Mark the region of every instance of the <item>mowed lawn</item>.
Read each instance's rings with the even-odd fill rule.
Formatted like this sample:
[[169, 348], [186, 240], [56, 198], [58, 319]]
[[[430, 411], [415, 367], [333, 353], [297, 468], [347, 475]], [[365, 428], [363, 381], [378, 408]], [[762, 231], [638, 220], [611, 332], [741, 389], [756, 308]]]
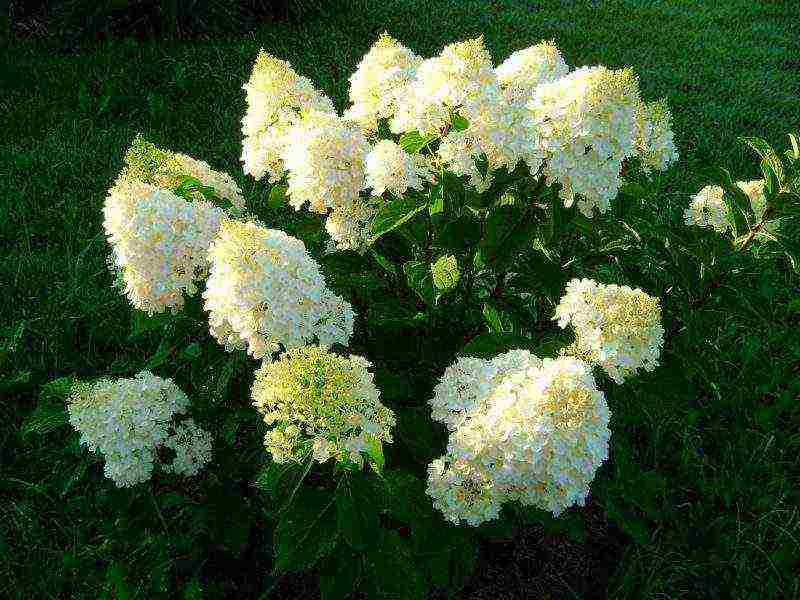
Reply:
[[[379, 33], [385, 30], [422, 55], [436, 54], [445, 43], [483, 34], [496, 62], [542, 39], [554, 39], [569, 65], [630, 66], [639, 74], [646, 99], [669, 98], [681, 160], [678, 165], [646, 185], [652, 221], [677, 224], [689, 196], [711, 181], [714, 166], [726, 166], [738, 180], [758, 177], [758, 164], [736, 137], [755, 134], [783, 149], [787, 132], [800, 130], [800, 11], [794, 1], [709, 1], [455, 0], [434, 2], [346, 1], [299, 25], [271, 24], [241, 37], [187, 42], [117, 40], [70, 54], [20, 41], [3, 53], [0, 81], [0, 373], [0, 550], [0, 597], [57, 597], [65, 588], [82, 597], [98, 597], [105, 579], [103, 563], [83, 560], [79, 571], [64, 557], [113, 556], [100, 525], [88, 521], [80, 506], [81, 479], [63, 495], [51, 483], [60, 473], [59, 452], [73, 438], [65, 427], [43, 438], [18, 435], [20, 426], [36, 405], [39, 385], [62, 375], [90, 377], [139, 369], [151, 347], [127, 343], [132, 311], [111, 284], [101, 210], [106, 190], [118, 171], [124, 150], [138, 131], [159, 145], [197, 157], [231, 173], [243, 187], [251, 207], [264, 200], [264, 187], [243, 176], [239, 163], [245, 82], [259, 47], [287, 60], [344, 107], [350, 74]], [[788, 598], [800, 596], [800, 280], [779, 256], [746, 257], [697, 312], [670, 302], [668, 279], [661, 286], [668, 336], [662, 369], [608, 394], [614, 416], [612, 462], [595, 483], [603, 500], [589, 511], [598, 533], [582, 544], [556, 543], [534, 530], [523, 532], [517, 540], [483, 552], [465, 597], [522, 597], [709, 598]], [[293, 232], [306, 217], [287, 210], [273, 212], [269, 225]]]

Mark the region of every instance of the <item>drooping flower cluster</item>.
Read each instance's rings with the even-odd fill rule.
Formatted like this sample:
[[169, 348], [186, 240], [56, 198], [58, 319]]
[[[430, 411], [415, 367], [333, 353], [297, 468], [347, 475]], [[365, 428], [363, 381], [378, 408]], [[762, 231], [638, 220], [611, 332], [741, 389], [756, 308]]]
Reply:
[[[429, 468], [428, 491], [436, 508], [451, 522], [475, 525], [497, 517], [503, 503], [513, 500], [558, 514], [570, 506], [584, 503], [596, 471], [608, 455], [610, 413], [603, 394], [598, 390], [588, 365], [571, 357], [542, 360], [516, 351], [501, 374], [495, 375], [482, 391], [477, 406], [451, 434], [446, 455], [434, 461]], [[489, 360], [473, 370], [486, 372]]]
[[[120, 179], [135, 180], [161, 188], [174, 190], [183, 184], [187, 177], [196, 179], [204, 186], [212, 188], [217, 196], [230, 202], [233, 208], [240, 211], [246, 207], [242, 191], [232, 178], [226, 173], [214, 170], [205, 162], [180, 153], [162, 149], [145, 140], [142, 135], [138, 133], [124, 157], [125, 164]], [[189, 196], [198, 200], [206, 198], [200, 191], [188, 191]]]
[[730, 226], [728, 218], [728, 211], [724, 199], [724, 191], [720, 186], [710, 185], [701, 189], [696, 195], [691, 198], [691, 202], [684, 212], [684, 220], [687, 225], [713, 229], [719, 233], [724, 233]]
[[418, 190], [422, 189], [425, 180], [431, 177], [430, 168], [423, 156], [418, 154], [412, 155], [407, 153], [397, 144], [390, 140], [380, 140], [368, 153], [365, 160], [366, 182], [366, 187], [372, 189], [373, 195], [380, 196], [387, 191], [397, 196], [403, 196], [409, 188]]
[[571, 324], [575, 334], [575, 341], [567, 352], [603, 369], [617, 383], [621, 383], [640, 369], [651, 372], [657, 365], [663, 343], [664, 330], [661, 324], [661, 310], [658, 298], [651, 297], [641, 290], [624, 286], [600, 284], [590, 279], [573, 279], [568, 284], [564, 295], [556, 308], [555, 317], [562, 329]]
[[410, 50], [384, 32], [361, 60], [355, 72], [350, 78], [349, 98], [352, 104], [345, 113], [345, 117], [359, 123], [366, 131], [376, 131], [379, 119], [387, 119], [394, 115], [399, 101], [403, 98], [407, 86], [414, 76], [417, 68], [422, 60]]
[[326, 286], [318, 265], [310, 255], [301, 241], [278, 230], [268, 229], [257, 224], [228, 220], [223, 223], [209, 250], [210, 273], [203, 296], [212, 335], [228, 349], [244, 347], [256, 358], [261, 358], [279, 349], [279, 344], [290, 349], [317, 340], [320, 344], [347, 343], [352, 333], [354, 314], [349, 304], [333, 294]]
[[210, 436], [194, 424], [173, 423], [174, 416], [186, 413], [189, 406], [188, 398], [171, 380], [159, 378], [146, 370], [131, 379], [100, 380], [92, 384], [76, 384], [68, 401], [69, 421], [81, 436], [81, 442], [93, 451], [100, 451], [105, 457], [105, 475], [121, 487], [129, 487], [151, 478], [159, 447], [173, 447], [178, 455], [173, 465], [165, 467], [165, 471], [191, 475], [196, 474], [211, 458]]
[[310, 110], [335, 113], [333, 105], [325, 95], [315, 89], [310, 80], [296, 73], [288, 62], [276, 58], [261, 50], [258, 55], [250, 79], [243, 87], [246, 92], [248, 108], [243, 121], [244, 138], [242, 160], [245, 172], [260, 180], [266, 174], [271, 182], [283, 177], [285, 169], [283, 159], [285, 148], [292, 142], [290, 132], [299, 119], [301, 113]]
[[288, 351], [273, 363], [266, 363], [257, 371], [252, 390], [253, 403], [271, 428], [265, 436], [265, 445], [275, 462], [302, 461], [310, 456], [321, 464], [332, 458], [338, 461], [348, 460], [363, 465], [363, 454], [378, 451], [382, 443], [392, 443], [391, 430], [395, 423], [394, 413], [379, 402], [379, 392], [373, 381], [373, 374], [369, 372], [370, 363], [360, 356], [341, 357], [322, 347], [309, 346]]
[[104, 227], [113, 251], [114, 262], [121, 274], [127, 296], [134, 307], [150, 314], [162, 312], [167, 308], [178, 309], [184, 304], [184, 295], [193, 295], [197, 290], [195, 282], [204, 276], [208, 265], [206, 253], [224, 215], [223, 211], [206, 200], [187, 201], [170, 191], [136, 180], [123, 177], [110, 189], [104, 207]]

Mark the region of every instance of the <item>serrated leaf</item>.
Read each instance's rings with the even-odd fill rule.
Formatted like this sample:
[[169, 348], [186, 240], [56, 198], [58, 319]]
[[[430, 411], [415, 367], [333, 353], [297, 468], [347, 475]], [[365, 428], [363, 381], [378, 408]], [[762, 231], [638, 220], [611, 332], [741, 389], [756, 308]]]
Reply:
[[435, 302], [436, 297], [431, 270], [427, 264], [419, 261], [408, 261], [403, 266], [403, 270], [406, 275], [407, 279], [409, 285], [425, 303], [432, 306]]
[[509, 317], [492, 304], [488, 303], [484, 303], [482, 312], [484, 317], [484, 320], [493, 334], [498, 334], [500, 335], [512, 333], [513, 328], [510, 321]]
[[382, 236], [407, 222], [426, 208], [426, 204], [418, 201], [410, 197], [397, 198], [385, 203], [376, 213], [371, 224], [371, 233], [370, 244], [374, 243]]
[[340, 478], [336, 491], [336, 509], [338, 533], [354, 550], [363, 550], [376, 541], [379, 531], [378, 507], [380, 500], [376, 494], [377, 490], [366, 474], [359, 472], [352, 472]]
[[452, 255], [443, 255], [432, 264], [431, 269], [434, 286], [441, 292], [446, 292], [456, 287], [460, 278], [459, 266], [456, 257]]
[[321, 558], [329, 554], [337, 543], [337, 522], [335, 504], [336, 497], [329, 492], [313, 489], [301, 489], [292, 504], [281, 516], [275, 529], [274, 544], [276, 554], [274, 567], [276, 571], [301, 571], [310, 568]]
[[270, 208], [274, 210], [278, 209], [285, 205], [287, 201], [287, 196], [286, 194], [288, 187], [284, 185], [274, 185], [271, 189], [267, 201], [267, 203]]
[[407, 153], [414, 154], [418, 152], [430, 142], [436, 139], [438, 136], [434, 134], [429, 134], [422, 136], [418, 131], [406, 132], [400, 137], [399, 144]]

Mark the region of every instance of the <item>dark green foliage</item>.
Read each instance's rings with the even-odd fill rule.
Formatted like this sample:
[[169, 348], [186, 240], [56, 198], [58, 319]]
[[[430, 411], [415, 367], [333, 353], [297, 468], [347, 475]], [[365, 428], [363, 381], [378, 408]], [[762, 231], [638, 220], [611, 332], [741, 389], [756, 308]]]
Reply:
[[[736, 138], [758, 136], [777, 148], [789, 186], [800, 186], [787, 165], [785, 132], [798, 130], [798, 27], [793, 2], [453, 2], [356, 2], [300, 22], [262, 25], [251, 35], [186, 44], [112, 41], [62, 57], [27, 40], [7, 49], [3, 68], [0, 234], [0, 282], [5, 293], [0, 330], [0, 597], [141, 598], [312, 597], [316, 592], [273, 570], [316, 564], [324, 598], [343, 598], [356, 586], [379, 597], [417, 598], [428, 583], [459, 593], [485, 543], [468, 598], [497, 595], [497, 583], [483, 578], [512, 526], [533, 523], [512, 545], [530, 539], [548, 563], [499, 564], [517, 578], [501, 591], [510, 597], [695, 597], [788, 598], [797, 596], [800, 421], [798, 279], [780, 246], [764, 243], [738, 254], [679, 225], [689, 195], [717, 179], [716, 167], [724, 166], [735, 180], [763, 177], [761, 159]], [[431, 55], [445, 43], [482, 33], [497, 60], [540, 39], [554, 38], [570, 64], [631, 65], [640, 75], [646, 98], [669, 97], [682, 163], [650, 181], [634, 173], [609, 215], [593, 227], [575, 218], [581, 233], [544, 252], [573, 215], [561, 213], [555, 201], [536, 209], [538, 243], [510, 245], [504, 279], [460, 278], [485, 294], [476, 306], [464, 306], [449, 292], [431, 307], [407, 287], [406, 273], [393, 266], [415, 260], [407, 240], [391, 232], [364, 258], [350, 253], [322, 257], [324, 239], [318, 217], [267, 201], [271, 187], [246, 179], [238, 166], [244, 82], [259, 46], [287, 59], [344, 107], [348, 76], [376, 36], [385, 29], [422, 54]], [[354, 551], [340, 527], [361, 547], [352, 518], [339, 518], [333, 474], [318, 469], [265, 467], [262, 424], [247, 400], [255, 362], [240, 354], [228, 355], [189, 319], [141, 318], [112, 287], [100, 211], [105, 191], [121, 166], [122, 153], [139, 130], [160, 146], [188, 153], [232, 173], [265, 223], [302, 237], [322, 263], [327, 279], [360, 313], [353, 350], [375, 362], [376, 381], [399, 419], [382, 478], [367, 470], [381, 505], [376, 546]], [[661, 368], [608, 393], [613, 415], [612, 461], [597, 475], [589, 508], [554, 519], [521, 508], [481, 531], [449, 527], [433, 509], [424, 490], [425, 465], [443, 452], [446, 437], [424, 404], [444, 367], [465, 350], [478, 356], [521, 346], [549, 356], [570, 337], [553, 328], [552, 311], [565, 282], [575, 275], [638, 286], [662, 298], [667, 341]], [[101, 460], [80, 447], [58, 404], [64, 394], [45, 384], [61, 377], [127, 376], [148, 365], [178, 381], [191, 397], [197, 421], [216, 432], [214, 463], [196, 479], [165, 477], [131, 490], [118, 490], [103, 477]], [[477, 196], [457, 200], [469, 209], [439, 229], [428, 262], [452, 253], [464, 268], [480, 235], [472, 212], [491, 209]], [[604, 575], [590, 577], [571, 565], [594, 548], [617, 548]], [[772, 224], [787, 245], [797, 244], [799, 227], [784, 221]], [[408, 225], [443, 215], [429, 198]], [[321, 515], [318, 529], [299, 539], [294, 523]], [[493, 246], [477, 262], [487, 266], [498, 254]], [[579, 515], [601, 515], [590, 528]]]

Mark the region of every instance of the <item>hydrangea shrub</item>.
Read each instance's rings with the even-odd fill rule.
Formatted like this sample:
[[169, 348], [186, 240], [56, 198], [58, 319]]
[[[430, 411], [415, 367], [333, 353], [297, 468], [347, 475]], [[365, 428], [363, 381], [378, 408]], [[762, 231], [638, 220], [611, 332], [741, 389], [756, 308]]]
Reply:
[[[270, 516], [275, 571], [316, 570], [324, 598], [343, 598], [357, 588], [374, 597], [422, 598], [430, 585], [457, 590], [469, 574], [479, 540], [509, 536], [521, 522], [566, 520], [587, 503], [616, 431], [609, 388], [629, 384], [657, 368], [667, 335], [661, 313], [661, 291], [604, 276], [590, 257], [608, 251], [624, 235], [640, 235], [622, 216], [628, 202], [644, 202], [640, 189], [626, 174], [662, 172], [678, 159], [667, 103], [643, 98], [635, 71], [594, 66], [572, 68], [552, 41], [531, 45], [496, 65], [480, 37], [447, 45], [436, 57], [422, 57], [384, 33], [361, 59], [349, 81], [349, 103], [341, 109], [287, 62], [261, 50], [243, 87], [247, 108], [242, 120], [242, 169], [257, 182], [259, 193], [247, 199], [235, 179], [194, 158], [158, 147], [137, 136], [106, 198], [103, 221], [119, 286], [135, 311], [132, 339], [159, 341], [136, 376], [76, 383], [68, 396], [69, 420], [85, 446], [100, 453], [107, 478], [136, 494], [150, 486], [205, 486], [236, 464], [260, 492], [241, 514]], [[721, 243], [741, 252], [759, 241], [779, 244], [794, 261], [800, 256], [779, 225], [800, 206], [800, 148], [792, 136], [792, 147], [783, 157], [755, 137], [747, 141], [760, 158], [765, 179], [734, 183], [727, 172], [691, 199], [670, 253], [682, 247], [702, 258], [700, 282], [712, 277]], [[275, 227], [276, 215], [292, 212], [307, 224], [292, 235]]]

